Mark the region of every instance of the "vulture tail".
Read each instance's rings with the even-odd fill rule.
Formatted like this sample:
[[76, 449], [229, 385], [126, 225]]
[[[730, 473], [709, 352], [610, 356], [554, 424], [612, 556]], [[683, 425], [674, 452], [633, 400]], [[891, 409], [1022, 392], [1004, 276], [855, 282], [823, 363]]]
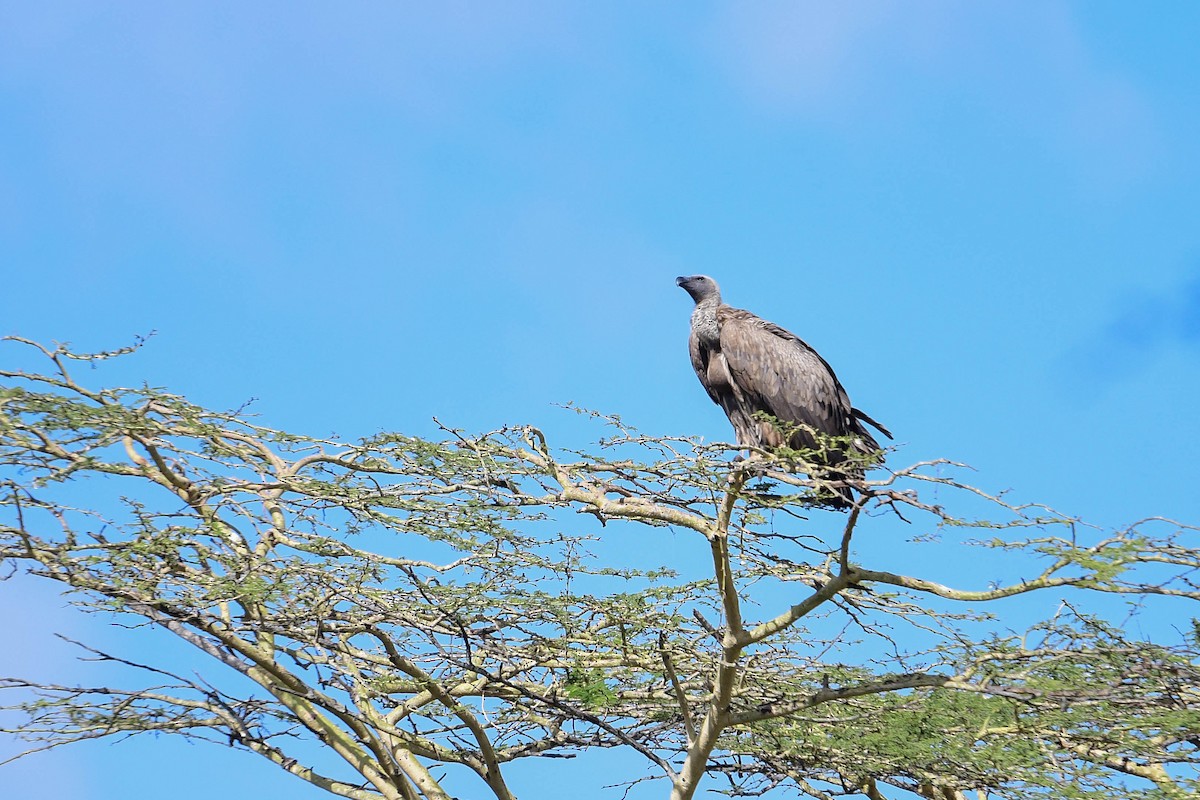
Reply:
[[847, 510], [852, 506], [855, 499], [855, 494], [847, 480], [863, 480], [862, 471], [845, 472], [833, 471], [818, 475], [820, 478], [829, 479], [843, 484], [839, 486], [828, 486], [823, 488], [818, 495], [820, 502], [835, 510]]
[[852, 408], [851, 413], [856, 419], [869, 424], [885, 435], [889, 440], [894, 438], [890, 431], [883, 426], [868, 415], [857, 408]]

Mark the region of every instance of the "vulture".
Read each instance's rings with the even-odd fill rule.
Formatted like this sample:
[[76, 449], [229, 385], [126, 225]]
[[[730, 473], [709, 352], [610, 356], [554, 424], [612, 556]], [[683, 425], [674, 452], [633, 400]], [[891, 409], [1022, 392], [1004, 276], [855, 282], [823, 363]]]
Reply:
[[[859, 409], [853, 408], [847, 394], [828, 363], [798, 336], [749, 312], [723, 304], [717, 283], [707, 275], [677, 277], [676, 282], [696, 302], [691, 317], [689, 347], [692, 366], [711, 399], [723, 409], [734, 429], [739, 447], [774, 448], [786, 445], [792, 449], [810, 451], [809, 460], [828, 469], [813, 477], [835, 480], [862, 479], [862, 465], [845, 467], [848, 450], [860, 455], [879, 454], [881, 447], [863, 423], [868, 423], [890, 439], [890, 432]], [[841, 509], [850, 505], [850, 493], [843, 489], [830, 502]], [[814, 433], [838, 438], [831, 442], [820, 442]], [[767, 414], [779, 423], [762, 418]]]

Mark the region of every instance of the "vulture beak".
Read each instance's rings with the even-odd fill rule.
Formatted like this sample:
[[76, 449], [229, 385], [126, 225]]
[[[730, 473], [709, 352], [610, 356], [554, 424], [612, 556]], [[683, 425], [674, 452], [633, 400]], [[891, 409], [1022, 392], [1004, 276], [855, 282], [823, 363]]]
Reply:
[[683, 276], [676, 277], [676, 282], [677, 286], [683, 287], [687, 280], [687, 278]]

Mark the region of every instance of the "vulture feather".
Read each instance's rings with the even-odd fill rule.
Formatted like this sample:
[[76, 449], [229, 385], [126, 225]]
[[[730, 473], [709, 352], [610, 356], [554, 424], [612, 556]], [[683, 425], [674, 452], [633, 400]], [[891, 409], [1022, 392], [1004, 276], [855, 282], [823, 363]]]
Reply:
[[[891, 439], [891, 434], [881, 425], [853, 406], [829, 364], [811, 347], [794, 334], [747, 311], [722, 304], [718, 284], [709, 276], [678, 277], [676, 282], [694, 299], [689, 347], [693, 369], [712, 400], [724, 410], [734, 429], [738, 446], [772, 448], [783, 446], [812, 452], [811, 460], [831, 471], [818, 477], [835, 479], [862, 479], [862, 466], [843, 468], [849, 449], [862, 456], [880, 453], [881, 447], [863, 423], [869, 424]], [[833, 499], [834, 506], [848, 506], [848, 491]], [[761, 418], [764, 413], [777, 420], [782, 426]], [[837, 437], [835, 442], [819, 441], [820, 436]]]

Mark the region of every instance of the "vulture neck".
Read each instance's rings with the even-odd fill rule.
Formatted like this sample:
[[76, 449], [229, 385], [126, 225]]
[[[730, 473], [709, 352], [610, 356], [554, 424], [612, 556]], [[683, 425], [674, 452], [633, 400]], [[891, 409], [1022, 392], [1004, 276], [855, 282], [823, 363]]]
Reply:
[[714, 295], [697, 302], [691, 317], [692, 330], [701, 342], [707, 345], [715, 346], [719, 343], [720, 335], [720, 329], [717, 317], [717, 311], [721, 304], [721, 300], [719, 296]]

